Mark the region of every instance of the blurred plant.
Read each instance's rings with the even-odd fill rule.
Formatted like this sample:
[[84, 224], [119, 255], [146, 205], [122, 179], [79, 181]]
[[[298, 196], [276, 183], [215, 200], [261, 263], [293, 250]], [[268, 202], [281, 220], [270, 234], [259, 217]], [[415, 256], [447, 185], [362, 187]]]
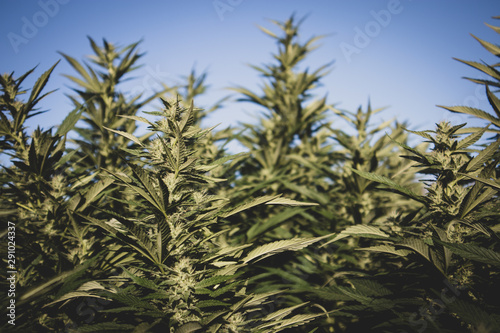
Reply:
[[[77, 146], [74, 160], [77, 166], [88, 172], [95, 172], [102, 168], [109, 168], [113, 170], [121, 170], [125, 165], [122, 159], [131, 157], [123, 154], [122, 148], [127, 148], [128, 139], [114, 132], [106, 130], [107, 128], [129, 134], [133, 134], [137, 128], [134, 119], [118, 116], [135, 116], [138, 111], [150, 102], [172, 89], [167, 87], [163, 90], [141, 99], [141, 94], [128, 99], [123, 92], [118, 91], [118, 85], [125, 80], [125, 75], [139, 67], [135, 63], [143, 56], [137, 50], [139, 42], [120, 48], [104, 40], [101, 48], [89, 37], [90, 44], [95, 54], [88, 57], [97, 68], [92, 67], [86, 63], [80, 63], [68, 55], [60, 53], [78, 73], [80, 77], [64, 75], [80, 87], [72, 89], [77, 93], [79, 98], [71, 96], [69, 97], [75, 106], [81, 110], [81, 118], [87, 126], [74, 128], [81, 139], [72, 140]], [[141, 142], [147, 139], [147, 135], [140, 138]]]

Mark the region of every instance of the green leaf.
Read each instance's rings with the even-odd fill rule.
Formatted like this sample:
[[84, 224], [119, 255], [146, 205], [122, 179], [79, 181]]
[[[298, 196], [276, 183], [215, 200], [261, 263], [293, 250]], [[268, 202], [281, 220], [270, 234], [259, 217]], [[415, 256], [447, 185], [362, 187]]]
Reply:
[[488, 129], [489, 125], [477, 131], [473, 131], [473, 133], [461, 140], [457, 142], [457, 149], [461, 149], [466, 148], [476, 143], [482, 136], [486, 131]]
[[312, 206], [319, 205], [316, 203], [306, 202], [302, 202], [290, 199], [280, 197], [275, 199], [274, 199], [265, 203], [267, 205], [280, 205], [299, 206]]
[[225, 218], [236, 214], [240, 212], [248, 209], [265, 203], [271, 201], [280, 197], [280, 195], [277, 195], [273, 196], [265, 196], [257, 198], [247, 203], [245, 203], [228, 212], [221, 214], [222, 215], [220, 216]]
[[[471, 34], [473, 38], [477, 40], [483, 47], [491, 53], [497, 56], [498, 58], [500, 55], [500, 47], [497, 45], [490, 43], [479, 38]], [[495, 28], [499, 29], [497, 27], [493, 27], [487, 24], [485, 25], [487, 25], [493, 28], [494, 29]]]
[[475, 108], [463, 106], [457, 106], [449, 107], [438, 105], [437, 106], [456, 113], [462, 113], [474, 116], [488, 121], [491, 122], [497, 126], [500, 127], [500, 119], [498, 119], [486, 112], [482, 110]]
[[369, 238], [384, 239], [388, 238], [390, 236], [378, 228], [373, 226], [363, 225], [353, 225], [355, 226], [350, 226], [346, 228], [346, 229], [342, 231], [331, 240], [323, 244], [321, 247], [323, 247], [331, 243], [350, 236], [356, 236]]
[[273, 328], [273, 332], [278, 332], [285, 329], [295, 327], [301, 326], [312, 321], [317, 318], [324, 316], [325, 314], [321, 313], [319, 314], [300, 314], [296, 315], [291, 318], [282, 320], [278, 322], [280, 324], [279, 325]]
[[471, 175], [463, 173], [458, 173], [461, 175], [472, 179], [479, 182], [483, 183], [499, 190], [500, 190], [500, 184], [499, 182], [488, 179], [483, 178], [475, 177]]
[[355, 249], [357, 250], [364, 251], [379, 252], [393, 254], [398, 256], [405, 257], [410, 253], [413, 251], [402, 249], [396, 249], [393, 245], [389, 245], [385, 244], [386, 245], [380, 245], [363, 248]]
[[429, 247], [422, 239], [416, 238], [406, 238], [401, 242], [395, 245], [406, 247], [409, 248], [413, 250], [422, 256], [429, 261], [432, 262], [430, 258], [430, 254]]
[[203, 280], [197, 283], [195, 286], [196, 289], [201, 288], [205, 288], [211, 286], [216, 285], [234, 278], [240, 275], [241, 274], [237, 274], [233, 275], [226, 275], [214, 276]]
[[475, 157], [473, 159], [468, 162], [466, 169], [467, 172], [473, 172], [478, 170], [484, 166], [484, 164], [490, 162], [491, 159], [500, 146], [500, 139], [499, 137], [496, 141], [490, 144]]
[[196, 303], [196, 307], [200, 308], [213, 307], [221, 306], [226, 307], [230, 306], [231, 304], [217, 300], [213, 299], [211, 300], [203, 300]]
[[294, 208], [286, 209], [280, 212], [261, 222], [256, 223], [250, 227], [250, 228], [247, 232], [247, 239], [251, 240], [269, 230], [277, 226], [298, 214], [304, 210], [299, 207]]
[[260, 246], [250, 252], [243, 260], [244, 263], [247, 263], [255, 259], [261, 260], [270, 256], [286, 251], [297, 251], [321, 240], [327, 237], [329, 237], [332, 235], [328, 235], [324, 236], [311, 238], [295, 238], [293, 239], [276, 241], [271, 243]]
[[384, 176], [379, 175], [354, 169], [350, 167], [346, 167], [351, 170], [357, 174], [369, 180], [383, 184], [389, 186], [390, 188], [403, 195], [411, 198], [422, 203], [426, 203], [426, 197], [415, 193], [411, 190], [400, 185], [388, 178]]
[[478, 304], [473, 304], [460, 299], [454, 301], [449, 303], [448, 306], [452, 311], [458, 315], [460, 319], [467, 323], [471, 324], [479, 329], [484, 328], [484, 332], [495, 332], [500, 326], [500, 319], [498, 316], [494, 316], [490, 314], [478, 306]]
[[500, 267], [500, 253], [494, 251], [489, 249], [471, 244], [451, 243], [435, 240], [444, 246], [454, 253], [459, 255], [465, 258]]
[[105, 178], [92, 186], [89, 190], [85, 195], [85, 203], [77, 210], [82, 211], [89, 206], [92, 202], [96, 200], [103, 190], [105, 189], [114, 182], [113, 180], [109, 178]]
[[120, 115], [120, 117], [126, 118], [145, 123], [151, 126], [153, 126], [153, 122], [152, 124], [150, 121], [143, 117], [131, 115]]
[[56, 287], [61, 283], [68, 279], [73, 275], [77, 275], [88, 268], [98, 257], [94, 257], [83, 264], [76, 267], [75, 269], [61, 273], [54, 277], [34, 287], [20, 295], [19, 300], [19, 304], [23, 304], [33, 299], [33, 297], [39, 296], [41, 294], [47, 294], [51, 290]]
[[184, 324], [177, 329], [176, 329], [174, 333], [190, 333], [198, 331], [203, 328], [198, 322], [196, 322], [192, 321]]
[[134, 142], [142, 147], [144, 147], [143, 143], [136, 137], [133, 135], [129, 133], [117, 130], [111, 129], [112, 128], [103, 127], [106, 129], [113, 132], [118, 134]]
[[142, 277], [134, 275], [131, 272], [124, 268], [122, 268], [125, 273], [131, 278], [134, 283], [145, 288], [155, 291], [159, 291], [161, 288], [152, 281]]
[[497, 116], [500, 118], [500, 99], [497, 98], [495, 94], [491, 92], [488, 85], [486, 85], [486, 90], [488, 99], [490, 104], [494, 110]]
[[59, 62], [58, 60], [52, 67], [40, 76], [33, 87], [31, 91], [31, 93], [26, 106], [27, 110], [32, 110], [33, 108], [41, 98], [45, 97], [48, 94], [46, 94], [41, 97], [39, 97], [40, 94], [43, 89], [48, 81], [49, 78], [52, 72]]
[[73, 128], [80, 118], [81, 115], [83, 111], [83, 104], [80, 108], [76, 108], [68, 114], [61, 124], [57, 130], [56, 135], [64, 136], [65, 135]]

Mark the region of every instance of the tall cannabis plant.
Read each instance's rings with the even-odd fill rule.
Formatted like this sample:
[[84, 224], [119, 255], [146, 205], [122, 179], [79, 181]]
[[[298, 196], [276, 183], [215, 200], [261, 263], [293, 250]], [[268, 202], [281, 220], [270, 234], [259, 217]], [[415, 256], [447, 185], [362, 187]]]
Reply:
[[[91, 266], [98, 272], [101, 264], [95, 265], [97, 259], [103, 260], [102, 264], [108, 260], [99, 255], [99, 249], [94, 246], [96, 240], [90, 227], [79, 223], [73, 212], [77, 211], [81, 214], [92, 214], [102, 198], [103, 191], [110, 183], [97, 182], [93, 187], [78, 178], [68, 165], [72, 155], [65, 152], [66, 135], [78, 120], [80, 110], [76, 109], [71, 111], [56, 131], [52, 129], [44, 130], [36, 128], [31, 135], [26, 133], [25, 120], [40, 113], [37, 109], [38, 104], [47, 94], [42, 92], [55, 66], [54, 65], [37, 80], [27, 98], [23, 99], [25, 92], [20, 86], [33, 70], [16, 79], [13, 74], [3, 75], [0, 79], [1, 88], [0, 103], [1, 116], [0, 131], [2, 152], [10, 157], [12, 164], [3, 166], [0, 176], [1, 182], [1, 201], [2, 219], [6, 222], [2, 227], [2, 240], [7, 240], [7, 234], [15, 249], [15, 258], [12, 262], [17, 272], [15, 284], [16, 290], [17, 323], [15, 328], [21, 331], [63, 330], [67, 315], [42, 307], [55, 298], [58, 290], [76, 276], [93, 276], [92, 271], [84, 273]], [[0, 249], [7, 259], [7, 243]], [[4, 272], [2, 281], [7, 281]], [[7, 306], [5, 298], [1, 304]], [[12, 230], [12, 224], [15, 231], [13, 237]]]
[[[481, 110], [462, 106], [444, 107], [450, 111], [464, 113], [484, 119], [491, 123], [481, 128], [465, 128], [466, 124], [452, 125], [447, 122], [439, 123], [434, 131], [409, 132], [420, 136], [432, 145], [430, 151], [424, 151], [399, 143], [409, 154], [404, 157], [415, 162], [421, 173], [429, 177], [424, 180], [427, 192], [423, 195], [386, 177], [363, 171], [352, 169], [356, 174], [385, 186], [390, 190], [421, 203], [421, 209], [388, 221], [387, 225], [376, 228], [357, 225], [347, 228], [331, 241], [353, 236], [369, 237], [377, 239], [373, 245], [359, 250], [388, 254], [392, 257], [379, 257], [384, 261], [391, 262], [398, 270], [386, 270], [382, 280], [375, 276], [362, 280], [362, 286], [368, 283], [382, 291], [378, 293], [360, 288], [355, 284], [350, 288], [337, 288], [316, 293], [327, 299], [357, 292], [357, 297], [349, 298], [363, 305], [362, 310], [364, 315], [369, 311], [375, 311], [369, 325], [359, 323], [360, 327], [390, 327], [420, 332], [425, 331], [461, 331], [496, 332], [500, 327], [498, 295], [494, 286], [498, 278], [500, 263], [498, 228], [499, 209], [498, 194], [498, 170], [500, 139], [496, 136], [485, 145], [475, 146], [491, 126], [498, 126], [495, 116]], [[474, 80], [486, 86], [486, 92], [492, 109], [499, 116], [499, 98], [488, 88], [498, 80], [495, 67], [471, 62], [465, 62], [491, 75], [494, 80]], [[500, 48], [494, 45], [478, 39], [488, 50], [498, 56]], [[381, 317], [390, 324], [381, 325]]]
[[125, 80], [127, 74], [138, 68], [137, 62], [142, 56], [137, 49], [139, 42], [123, 47], [117, 47], [105, 40], [102, 47], [96, 44], [94, 39], [88, 38], [94, 54], [88, 57], [94, 66], [91, 66], [85, 62], [81, 63], [70, 56], [63, 53], [61, 54], [80, 76], [64, 75], [79, 87], [73, 89], [78, 95], [69, 97], [77, 108], [81, 108], [81, 120], [85, 123], [86, 127], [78, 127], [74, 129], [80, 137], [73, 141], [77, 144], [75, 161], [79, 167], [95, 172], [102, 168], [118, 170], [123, 167], [123, 155], [120, 149], [126, 147], [128, 143], [126, 138], [106, 129], [107, 128], [132, 134], [136, 131], [136, 124], [133, 120], [118, 116], [123, 115], [134, 116], [142, 107], [171, 89], [167, 88], [144, 98], [140, 95], [129, 97], [123, 92], [119, 90], [119, 84]]
[[272, 304], [279, 291], [262, 294], [254, 294], [247, 292], [245, 287], [248, 276], [248, 266], [254, 262], [283, 251], [301, 249], [323, 238], [297, 238], [271, 243], [257, 247], [249, 243], [232, 247], [227, 240], [232, 230], [230, 225], [215, 233], [212, 226], [222, 223], [224, 219], [241, 211], [262, 204], [304, 205], [298, 202], [276, 196], [262, 197], [229, 210], [227, 199], [208, 193], [209, 183], [223, 180], [211, 177], [208, 172], [232, 158], [227, 156], [215, 161], [210, 161], [195, 155], [196, 142], [210, 130], [202, 130], [194, 124], [193, 107], [186, 109], [178, 101], [170, 102], [164, 101], [164, 111], [150, 113], [162, 118], [154, 123], [138, 116], [123, 116], [131, 119], [147, 122], [156, 138], [148, 143], [143, 143], [136, 137], [116, 131], [137, 144], [139, 149], [126, 149], [129, 153], [141, 158], [145, 165], [128, 161], [131, 174], [106, 170], [112, 178], [124, 186], [124, 191], [132, 192], [139, 199], [130, 203], [138, 213], [135, 219], [116, 213], [114, 219], [104, 220], [87, 217], [90, 222], [102, 228], [121, 245], [128, 248], [134, 259], [130, 264], [122, 265], [117, 274], [104, 280], [84, 282], [78, 289], [63, 296], [58, 301], [71, 301], [63, 306], [70, 306], [83, 296], [102, 298], [112, 301], [96, 316], [94, 324], [80, 326], [83, 331], [99, 331], [116, 330], [125, 331], [216, 332], [275, 332], [310, 321], [323, 314], [291, 315], [295, 307], [275, 312], [265, 304]]
[[[257, 93], [241, 87], [233, 89], [244, 96], [239, 100], [250, 102], [264, 110], [259, 125], [244, 124], [245, 130], [237, 139], [248, 148], [252, 157], [244, 161], [239, 170], [240, 176], [235, 183], [235, 195], [239, 200], [254, 193], [274, 194], [282, 192], [295, 199], [315, 202], [320, 204], [306, 211], [296, 207], [281, 210], [267, 209], [240, 214], [233, 222], [238, 228], [235, 239], [259, 240], [276, 239], [293, 235], [325, 235], [356, 223], [371, 224], [381, 223], [389, 214], [413, 205], [411, 201], [400, 200], [397, 196], [375, 190], [376, 184], [366, 180], [351, 171], [352, 167], [363, 170], [369, 170], [414, 185], [414, 173], [402, 173], [410, 167], [408, 162], [397, 159], [394, 155], [403, 150], [380, 133], [390, 130], [393, 136], [405, 141], [406, 137], [399, 123], [392, 129], [389, 121], [377, 127], [372, 127], [372, 115], [379, 111], [370, 109], [353, 113], [339, 110], [327, 104], [325, 98], [313, 98], [313, 91], [327, 72], [328, 64], [314, 71], [300, 70], [299, 66], [315, 48], [314, 43], [321, 37], [314, 37], [304, 42], [299, 39], [300, 23], [293, 16], [285, 22], [272, 21], [281, 29], [280, 35], [263, 28], [265, 33], [277, 41], [278, 51], [274, 56], [275, 62], [261, 67], [254, 66], [264, 77], [263, 90]], [[332, 277], [347, 270], [366, 265], [369, 260], [361, 253], [330, 248], [327, 252], [323, 249], [309, 250], [298, 256], [282, 256], [257, 270], [253, 286], [261, 292], [278, 288], [291, 289], [295, 293], [281, 306], [299, 304], [316, 296], [306, 291], [311, 285], [321, 286], [332, 281]], [[351, 136], [344, 130], [334, 128], [334, 116], [342, 118], [354, 127], [356, 134]], [[246, 226], [244, 221], [252, 221], [254, 216], [249, 214], [255, 214], [258, 223]], [[356, 245], [351, 242], [348, 248]]]
[[[314, 174], [310, 174], [291, 158], [292, 154], [306, 155], [325, 162], [325, 141], [326, 137], [322, 131], [326, 124], [322, 122], [328, 109], [326, 105], [326, 98], [313, 99], [312, 90], [319, 85], [321, 78], [325, 76], [329, 65], [325, 65], [313, 71], [299, 69], [299, 64], [317, 47], [313, 44], [321, 37], [313, 37], [304, 42], [299, 40], [299, 29], [301, 22], [292, 16], [284, 22], [272, 21], [281, 30], [279, 35], [261, 27], [261, 30], [277, 42], [278, 50], [274, 57], [277, 61], [262, 67], [252, 66], [264, 77], [263, 90], [257, 93], [242, 87], [233, 89], [244, 96], [239, 100], [250, 102], [265, 111], [259, 124], [243, 124], [244, 130], [236, 139], [249, 149], [250, 157], [240, 164], [238, 172], [241, 176], [235, 183], [237, 190], [234, 194], [239, 200], [243, 200], [257, 193], [270, 195], [280, 193], [285, 193], [292, 198], [300, 199], [301, 195], [280, 183], [308, 184], [311, 188], [324, 186], [321, 179], [317, 179]], [[296, 209], [290, 209], [279, 213], [271, 209], [258, 212], [258, 225], [240, 225], [241, 231], [246, 233], [243, 237], [249, 240], [264, 239], [260, 237], [267, 234], [274, 238], [282, 238], [300, 234], [300, 224], [310, 223], [297, 215], [300, 211]], [[294, 216], [295, 223], [283, 227], [283, 222]], [[237, 220], [244, 222], [248, 218], [243, 213]]]

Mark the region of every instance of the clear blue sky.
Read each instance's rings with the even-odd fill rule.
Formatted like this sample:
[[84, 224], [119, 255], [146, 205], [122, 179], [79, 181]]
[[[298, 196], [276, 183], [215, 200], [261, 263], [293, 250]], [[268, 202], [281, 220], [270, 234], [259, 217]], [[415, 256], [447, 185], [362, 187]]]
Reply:
[[[343, 109], [354, 110], [360, 105], [366, 106], [369, 98], [374, 107], [389, 106], [382, 116], [384, 120], [396, 117], [401, 121], [408, 120], [412, 129], [432, 129], [440, 119], [448, 119], [455, 123], [469, 121], [466, 117], [450, 114], [434, 105], [466, 105], [488, 109], [483, 89], [476, 89], [476, 85], [461, 78], [465, 76], [482, 77], [476, 71], [456, 61], [452, 57], [491, 63], [496, 60], [471, 37], [469, 33], [498, 44], [498, 36], [483, 23], [500, 25], [500, 21], [490, 17], [500, 15], [500, 1], [428, 0], [343, 1], [333, 0], [300, 1], [294, 0], [258, 0], [120, 1], [44, 0], [37, 1], [1, 0], [0, 5], [0, 73], [15, 71], [18, 76], [39, 64], [32, 81], [62, 57], [56, 51], [64, 52], [78, 59], [92, 53], [86, 35], [100, 42], [102, 38], [122, 46], [144, 39], [139, 49], [147, 53], [142, 59], [143, 67], [135, 73], [136, 79], [123, 86], [130, 90], [147, 92], [159, 87], [154, 78], [170, 84], [176, 82], [195, 65], [198, 71], [208, 70], [209, 93], [198, 101], [199, 106], [209, 105], [230, 92], [224, 88], [239, 85], [256, 90], [261, 78], [245, 64], [261, 64], [269, 62], [276, 46], [273, 41], [258, 29], [257, 24], [276, 31], [268, 19], [285, 20], [294, 12], [297, 16], [309, 15], [303, 24], [302, 35], [304, 40], [314, 35], [328, 35], [305, 65], [313, 68], [334, 60], [333, 70], [323, 81], [324, 86], [317, 90], [320, 95], [328, 93], [328, 101]], [[38, 124], [45, 128], [58, 125], [72, 107], [65, 95], [71, 93], [70, 82], [60, 74], [75, 74], [64, 60], [56, 69], [47, 89], [59, 89], [40, 105], [51, 111], [30, 121], [31, 130]], [[235, 125], [239, 121], [251, 121], [258, 109], [251, 104], [228, 102], [224, 108], [211, 116], [207, 124]], [[14, 35], [24, 38], [22, 42], [13, 42]], [[32, 24], [37, 30], [28, 29]]]

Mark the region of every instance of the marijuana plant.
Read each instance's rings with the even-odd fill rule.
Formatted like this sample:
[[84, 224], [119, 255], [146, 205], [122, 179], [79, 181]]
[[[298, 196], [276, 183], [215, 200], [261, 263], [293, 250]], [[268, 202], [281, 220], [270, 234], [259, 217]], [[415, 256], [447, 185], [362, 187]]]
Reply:
[[[17, 329], [24, 330], [64, 329], [64, 320], [68, 318], [63, 314], [43, 309], [44, 305], [54, 299], [54, 295], [61, 286], [93, 265], [98, 257], [99, 248], [94, 247], [95, 237], [89, 227], [81, 224], [74, 217], [72, 211], [78, 211], [82, 214], [92, 214], [95, 209], [92, 204], [99, 205], [104, 190], [108, 184], [98, 183], [93, 187], [88, 187], [76, 177], [68, 166], [73, 153], [65, 154], [66, 135], [78, 120], [78, 109], [72, 110], [54, 134], [52, 129], [44, 130], [38, 128], [30, 135], [26, 134], [25, 120], [40, 113], [36, 108], [41, 99], [50, 93], [41, 94], [55, 66], [55, 64], [36, 81], [28, 98], [23, 102], [22, 95], [26, 93], [21, 87], [22, 82], [34, 71], [32, 69], [17, 79], [12, 74], [2, 76], [0, 80], [2, 91], [0, 98], [1, 122], [1, 150], [11, 157], [12, 165], [3, 167], [1, 174], [1, 207], [3, 219], [16, 225], [15, 237], [16, 253], [15, 267], [18, 272], [16, 283], [18, 319]], [[2, 232], [2, 238], [7, 235], [7, 225]], [[6, 251], [7, 245], [1, 250]]]
[[[438, 123], [435, 131], [408, 131], [420, 136], [433, 145], [430, 152], [412, 148], [402, 143], [397, 143], [410, 154], [403, 157], [415, 162], [419, 172], [431, 177], [423, 180], [427, 191], [423, 195], [386, 177], [365, 171], [352, 169], [358, 175], [383, 185], [388, 189], [421, 203], [421, 209], [398, 217], [386, 225], [377, 228], [358, 225], [347, 228], [329, 242], [352, 236], [369, 237], [376, 240], [374, 245], [359, 250], [393, 255], [397, 267], [405, 267], [405, 271], [396, 272], [390, 269], [383, 273], [385, 291], [381, 294], [368, 293], [354, 285], [348, 289], [338, 289], [318, 292], [323, 297], [328, 298], [360, 292], [356, 301], [363, 305], [363, 310], [385, 312], [388, 317], [380, 316], [390, 323], [391, 328], [398, 327], [415, 331], [468, 331], [495, 332], [500, 327], [498, 296], [492, 284], [498, 277], [500, 263], [498, 229], [498, 184], [497, 175], [499, 156], [500, 138], [496, 137], [481, 148], [475, 146], [492, 125], [497, 126], [495, 117], [484, 111], [462, 106], [444, 107], [450, 111], [466, 113], [492, 122], [483, 128], [465, 128], [466, 124], [452, 125], [447, 122]], [[495, 81], [483, 80], [474, 80], [486, 86], [486, 93], [493, 109], [499, 116], [498, 99], [488, 86]], [[495, 76], [495, 67], [471, 62], [465, 62], [470, 65]], [[498, 46], [479, 40], [481, 44], [498, 56]], [[395, 273], [403, 278], [399, 282], [389, 277]], [[413, 313], [408, 311], [413, 301], [417, 310]], [[456, 294], [452, 298], [442, 296], [451, 291]], [[363, 283], [378, 280], [372, 276]], [[380, 321], [376, 320], [370, 324], [373, 328]], [[394, 290], [407, 290], [400, 294]], [[441, 308], [436, 312], [436, 303]]]
[[136, 332], [165, 330], [173, 332], [195, 331], [220, 332], [275, 332], [310, 321], [323, 314], [296, 315], [290, 316], [295, 307], [274, 313], [263, 306], [272, 302], [279, 291], [262, 294], [254, 294], [246, 292], [247, 267], [253, 262], [286, 250], [298, 250], [318, 241], [323, 238], [296, 238], [255, 247], [250, 243], [232, 247], [227, 239], [232, 229], [226, 227], [218, 232], [212, 232], [212, 226], [221, 220], [251, 207], [262, 204], [279, 204], [304, 205], [295, 201], [275, 196], [262, 197], [233, 209], [227, 209], [228, 200], [208, 193], [208, 184], [222, 180], [210, 176], [207, 172], [232, 158], [227, 156], [219, 160], [209, 161], [196, 156], [194, 149], [198, 140], [211, 129], [203, 130], [194, 125], [193, 108], [185, 109], [178, 101], [170, 102], [164, 100], [164, 111], [150, 113], [163, 118], [153, 123], [138, 116], [123, 116], [132, 119], [146, 122], [157, 136], [146, 145], [133, 136], [115, 131], [137, 144], [140, 148], [126, 150], [145, 162], [146, 168], [128, 161], [131, 174], [106, 170], [114, 179], [140, 199], [129, 203], [139, 212], [138, 218], [131, 218], [115, 213], [115, 217], [109, 220], [102, 220], [86, 217], [89, 221], [105, 230], [120, 244], [130, 250], [134, 261], [121, 266], [117, 274], [100, 281], [90, 281], [83, 284], [75, 291], [62, 296], [57, 302], [73, 300], [82, 296], [104, 298], [112, 301], [101, 313], [94, 324], [81, 326], [80, 330], [91, 331], [119, 330]]

